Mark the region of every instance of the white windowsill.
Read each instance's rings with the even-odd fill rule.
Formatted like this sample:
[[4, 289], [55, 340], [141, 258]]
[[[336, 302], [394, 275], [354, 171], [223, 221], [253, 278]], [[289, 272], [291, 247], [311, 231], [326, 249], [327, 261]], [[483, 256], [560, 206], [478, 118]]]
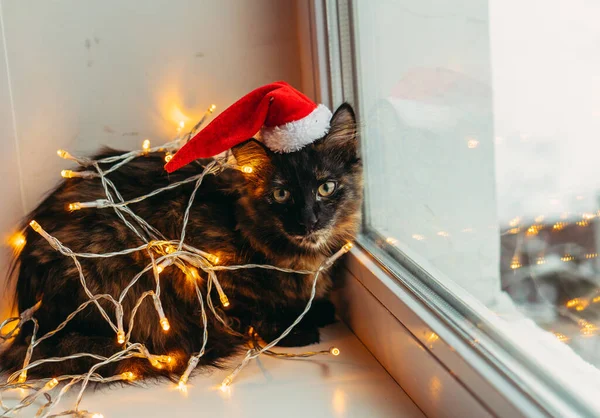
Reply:
[[[276, 359], [266, 356], [250, 363], [238, 376], [229, 393], [222, 393], [217, 387], [229, 371], [223, 370], [196, 376], [190, 380], [187, 395], [180, 393], [172, 383], [163, 382], [158, 384], [150, 383], [143, 387], [114, 387], [86, 393], [80, 409], [101, 413], [107, 418], [132, 417], [184, 417], [188, 416], [239, 417], [423, 417], [424, 415], [350, 330], [341, 322], [323, 329], [322, 334], [323, 342], [309, 349], [326, 349], [334, 345], [342, 351], [339, 357], [326, 356], [297, 360]], [[73, 389], [71, 395], [54, 408], [54, 413], [71, 408], [77, 390]], [[23, 411], [22, 416], [33, 416], [38, 406]], [[308, 350], [304, 348], [275, 349], [281, 351], [300, 352]], [[230, 363], [234, 368], [238, 358]]]

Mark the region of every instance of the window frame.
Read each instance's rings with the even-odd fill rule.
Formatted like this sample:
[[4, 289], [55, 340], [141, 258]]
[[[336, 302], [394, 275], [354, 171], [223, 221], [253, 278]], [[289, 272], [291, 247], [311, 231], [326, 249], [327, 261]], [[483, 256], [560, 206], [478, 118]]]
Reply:
[[[340, 316], [425, 413], [432, 416], [448, 415], [461, 416], [458, 411], [467, 412], [469, 416], [562, 416], [569, 415], [592, 416], [596, 413], [571, 391], [562, 387], [528, 361], [532, 357], [513, 348], [494, 328], [478, 322], [478, 326], [445, 301], [453, 299], [464, 305], [455, 295], [459, 286], [444, 286], [407, 254], [387, 244], [384, 237], [369, 229], [364, 203], [362, 231], [355, 247], [347, 256], [343, 278], [344, 284], [334, 295]], [[359, 95], [360, 76], [357, 67], [359, 53], [355, 39], [358, 28], [355, 24], [355, 4], [353, 0], [308, 0], [308, 14], [312, 23], [310, 32], [314, 92], [318, 100], [333, 109], [345, 101], [353, 104], [359, 122], [361, 118]], [[447, 397], [440, 398], [431, 387], [432, 378], [445, 382], [444, 390], [455, 393], [457, 402], [450, 402]], [[365, 300], [382, 308], [375, 316], [359, 315]], [[403, 367], [402, 363], [411, 358], [421, 358], [419, 369]], [[381, 340], [402, 349], [394, 353], [381, 347]], [[414, 345], [400, 344], [403, 338], [413, 339]], [[435, 344], [430, 344], [430, 335], [436, 335]], [[368, 198], [368, 190], [364, 190], [365, 202]], [[385, 319], [385, 312], [393, 317]]]

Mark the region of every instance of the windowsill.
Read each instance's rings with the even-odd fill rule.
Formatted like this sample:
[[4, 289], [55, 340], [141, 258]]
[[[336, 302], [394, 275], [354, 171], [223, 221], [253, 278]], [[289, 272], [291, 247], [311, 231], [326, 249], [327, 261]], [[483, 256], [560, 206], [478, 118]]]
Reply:
[[[236, 379], [229, 393], [222, 393], [217, 387], [229, 371], [221, 370], [205, 375], [198, 375], [190, 380], [187, 396], [178, 392], [173, 384], [165, 382], [158, 384], [150, 383], [144, 387], [115, 387], [86, 392], [80, 409], [101, 413], [106, 417], [228, 416], [233, 417], [329, 417], [333, 416], [356, 417], [374, 416], [379, 417], [423, 417], [424, 415], [350, 330], [341, 322], [323, 329], [322, 342], [309, 349], [326, 349], [334, 345], [339, 348], [341, 353], [339, 357], [325, 356], [302, 360], [286, 360], [263, 356], [249, 364]], [[77, 390], [72, 389], [72, 393], [53, 409], [55, 413], [68, 408], [72, 405]], [[303, 352], [306, 348], [285, 348], [278, 351]], [[34, 413], [37, 407], [24, 410], [23, 417]], [[239, 358], [229, 364], [235, 368]]]

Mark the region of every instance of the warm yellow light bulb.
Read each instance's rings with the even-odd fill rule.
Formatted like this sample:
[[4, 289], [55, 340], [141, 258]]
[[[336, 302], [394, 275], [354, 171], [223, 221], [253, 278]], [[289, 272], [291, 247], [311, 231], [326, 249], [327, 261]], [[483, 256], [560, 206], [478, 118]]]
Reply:
[[200, 276], [197, 269], [194, 267], [190, 267], [188, 268], [189, 272], [189, 276], [194, 280], [199, 280], [200, 278]]
[[330, 353], [335, 356], [339, 356], [340, 352], [339, 348], [335, 347], [333, 347], [330, 349]]
[[44, 385], [46, 386], [44, 386], [46, 390], [50, 390], [57, 386], [59, 382], [56, 378], [53, 378]]
[[185, 381], [181, 380], [180, 380], [177, 387], [180, 392], [185, 393], [187, 392], [187, 386]]
[[215, 104], [211, 104], [210, 108], [209, 109], [209, 110], [211, 113], [214, 112], [215, 108], [216, 110], [216, 106]]
[[64, 178], [72, 178], [73, 176], [73, 171], [71, 170], [62, 170], [61, 172], [61, 176]]
[[27, 379], [27, 370], [23, 370], [20, 374], [18, 379], [18, 383], [25, 383], [25, 382]]
[[121, 377], [125, 380], [134, 380], [136, 377], [134, 373], [130, 371], [126, 372], [123, 372], [121, 375]]
[[223, 293], [220, 297], [220, 301], [221, 301], [223, 307], [229, 307], [230, 305], [230, 303], [227, 296], [224, 294]]
[[117, 342], [120, 344], [124, 344], [125, 342], [125, 333], [122, 331], [118, 331], [117, 334]]
[[160, 321], [161, 326], [164, 331], [169, 331], [170, 327], [170, 326], [169, 322], [167, 318], [162, 318]]
[[58, 149], [60, 150], [57, 150], [57, 154], [60, 158], [67, 159], [72, 158], [72, 156], [66, 151], [62, 149]]
[[158, 265], [156, 269], [158, 274], [161, 274], [164, 269], [164, 267], [160, 265]]
[[26, 241], [25, 237], [21, 232], [17, 232], [10, 237], [8, 241], [9, 245], [13, 248], [14, 251], [18, 253], [19, 252], [23, 249], [26, 243]]
[[343, 248], [345, 252], [346, 252], [350, 251], [353, 246], [353, 243], [349, 242], [346, 244], [345, 244]]
[[32, 229], [37, 232], [40, 232], [42, 228], [41, 227], [35, 220], [32, 220], [29, 224]]
[[73, 203], [69, 203], [67, 207], [68, 210], [71, 211], [76, 211], [81, 209], [81, 203], [79, 202], [75, 202]]
[[164, 158], [164, 160], [167, 164], [173, 157], [173, 155], [169, 153], [167, 153]]
[[142, 149], [146, 152], [148, 152], [150, 148], [150, 140], [146, 139], [145, 139], [142, 144]]
[[179, 127], [182, 128], [184, 128], [185, 124], [185, 123], [184, 121], [180, 121], [179, 123]]
[[245, 173], [249, 174], [253, 172], [253, 168], [251, 166], [247, 165], [246, 165], [242, 167], [242, 171]]

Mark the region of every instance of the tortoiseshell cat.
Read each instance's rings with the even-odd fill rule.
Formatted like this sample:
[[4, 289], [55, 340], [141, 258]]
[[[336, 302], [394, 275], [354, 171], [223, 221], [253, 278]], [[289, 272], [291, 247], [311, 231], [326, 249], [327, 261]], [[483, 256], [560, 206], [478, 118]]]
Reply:
[[[220, 256], [220, 264], [269, 264], [297, 269], [316, 269], [320, 263], [354, 237], [358, 229], [362, 196], [362, 166], [357, 154], [356, 124], [353, 109], [345, 103], [332, 115], [330, 132], [323, 138], [295, 153], [275, 154], [253, 138], [231, 149], [240, 166], [251, 162], [256, 169], [249, 175], [231, 169], [217, 176], [205, 176], [190, 213], [185, 242]], [[177, 359], [173, 368], [160, 370], [152, 367], [146, 359], [132, 358], [105, 366], [97, 371], [107, 376], [133, 369], [140, 376], [172, 376], [183, 373], [188, 357], [201, 349], [203, 332], [198, 303], [193, 287], [179, 269], [170, 266], [161, 273], [161, 300], [171, 328], [166, 334], [160, 327], [157, 314], [151, 300], [144, 301], [138, 312], [130, 341], [144, 343], [152, 354], [170, 354]], [[305, 307], [312, 283], [310, 276], [293, 275], [259, 269], [218, 273], [219, 280], [232, 305], [220, 313], [230, 319], [234, 329], [244, 335], [251, 325], [265, 341], [271, 341], [290, 325]], [[68, 202], [89, 201], [105, 197], [99, 179], [73, 179], [63, 182], [27, 219], [35, 219], [50, 233], [76, 252], [103, 253], [144, 244], [110, 209], [84, 210], [68, 213], [64, 208]], [[38, 337], [54, 329], [87, 298], [72, 260], [56, 251], [41, 237], [28, 227], [26, 234], [27, 243], [16, 261], [18, 270], [17, 299], [19, 313], [42, 301], [35, 317], [39, 323]], [[113, 330], [91, 304], [62, 330], [35, 348], [32, 360], [84, 352], [108, 356], [121, 350]], [[136, 159], [108, 176], [127, 200], [201, 172], [206, 161], [199, 161], [169, 175], [163, 170], [163, 154], [152, 154]], [[80, 259], [89, 288], [94, 294], [107, 293], [116, 298], [132, 278], [150, 262], [147, 253], [137, 252], [107, 259]], [[179, 238], [183, 215], [194, 184], [190, 183], [132, 205], [132, 210], [172, 240]], [[312, 309], [291, 334], [282, 341], [282, 345], [306, 345], [319, 341], [319, 328], [334, 321], [334, 307], [327, 298], [331, 285], [331, 278], [326, 273], [320, 280]], [[200, 364], [217, 365], [245, 344], [245, 338], [228, 332], [208, 310], [209, 332], [207, 351]], [[21, 368], [32, 333], [32, 324], [28, 323], [0, 357], [1, 369], [11, 371]], [[96, 361], [81, 359], [44, 364], [29, 371], [30, 375], [53, 376], [87, 372]], [[141, 293], [156, 286], [150, 271], [140, 279], [124, 300], [125, 322]], [[115, 309], [106, 301], [100, 301], [108, 313]], [[119, 154], [109, 149], [96, 158]], [[202, 293], [206, 293], [205, 280], [200, 281]]]

